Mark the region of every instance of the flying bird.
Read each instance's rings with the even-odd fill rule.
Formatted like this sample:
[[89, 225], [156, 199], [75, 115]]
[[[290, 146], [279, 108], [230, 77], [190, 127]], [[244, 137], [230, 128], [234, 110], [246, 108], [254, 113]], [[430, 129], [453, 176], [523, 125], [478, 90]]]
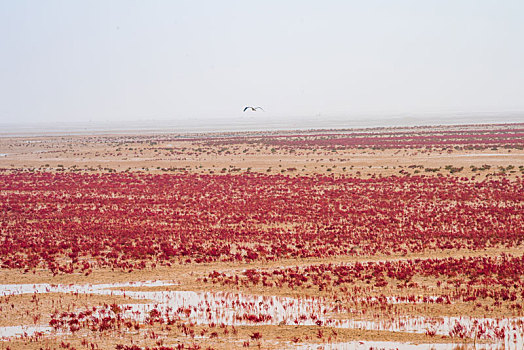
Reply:
[[257, 111], [255, 110], [259, 109], [263, 111], [265, 110], [261, 107], [256, 107], [246, 106], [243, 110], [244, 112], [249, 109], [253, 110], [251, 111]]

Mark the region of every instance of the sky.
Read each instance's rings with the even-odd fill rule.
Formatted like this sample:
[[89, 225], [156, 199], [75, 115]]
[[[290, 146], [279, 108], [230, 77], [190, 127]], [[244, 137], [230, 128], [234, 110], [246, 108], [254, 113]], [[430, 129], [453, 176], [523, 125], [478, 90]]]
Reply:
[[524, 0], [485, 0], [309, 1], [305, 0], [179, 1], [95, 1], [0, 0], [0, 122], [34, 123], [39, 122], [71, 122], [192, 119], [209, 120], [242, 116], [244, 105], [262, 106], [266, 112], [255, 112], [268, 117], [287, 118], [302, 116], [340, 116], [349, 118], [455, 113], [500, 113], [524, 111]]

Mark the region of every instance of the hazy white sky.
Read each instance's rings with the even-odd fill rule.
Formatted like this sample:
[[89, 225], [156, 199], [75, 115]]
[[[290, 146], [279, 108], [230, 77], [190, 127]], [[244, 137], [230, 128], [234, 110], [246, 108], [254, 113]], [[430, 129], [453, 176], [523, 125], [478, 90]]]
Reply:
[[245, 1], [129, 1], [42, 1], [0, 0], [0, 122], [83, 121], [196, 118], [221, 118], [239, 116], [244, 105], [259, 105], [264, 107], [268, 116], [345, 115], [355, 118], [367, 114], [385, 114], [439, 112], [487, 112], [524, 111], [524, 1], [520, 0], [306, 1]]

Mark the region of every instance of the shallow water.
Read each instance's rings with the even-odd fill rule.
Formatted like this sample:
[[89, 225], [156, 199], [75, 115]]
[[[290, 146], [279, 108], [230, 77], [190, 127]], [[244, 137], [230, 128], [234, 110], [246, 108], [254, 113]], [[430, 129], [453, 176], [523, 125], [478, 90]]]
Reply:
[[522, 123], [523, 117], [521, 113], [503, 113], [499, 114], [485, 113], [466, 114], [462, 113], [419, 113], [415, 115], [376, 114], [356, 115], [278, 115], [268, 111], [262, 114], [255, 114], [247, 115], [239, 111], [239, 115], [231, 116], [197, 117], [166, 120], [117, 121], [70, 122], [26, 123], [0, 123], [0, 136], [23, 137], [46, 135], [58, 135], [65, 134], [69, 135], [138, 133], [143, 134], [166, 133], [194, 133], [217, 132], [254, 131], [285, 130], [334, 129], [347, 128], [394, 127], [433, 125], [482, 124], [505, 123]]
[[457, 155], [453, 155], [453, 157], [485, 157], [504, 156], [522, 156], [521, 154], [503, 153], [478, 153], [474, 154], [467, 154]]
[[53, 329], [52, 327], [40, 325], [34, 326], [30, 326], [25, 325], [21, 326], [14, 326], [0, 327], [0, 339], [21, 336], [32, 336], [38, 333], [47, 334], [51, 333]]
[[98, 294], [107, 295], [112, 293], [111, 288], [147, 287], [168, 286], [177, 284], [173, 281], [143, 281], [139, 282], [114, 283], [106, 284], [46, 284], [0, 284], [0, 295], [14, 295], [39, 293], [71, 293], [94, 294]]
[[[452, 317], [399, 317], [365, 321], [333, 319], [332, 316], [344, 316], [336, 311], [336, 305], [321, 298], [302, 298], [298, 299], [285, 297], [250, 295], [240, 293], [179, 291], [144, 291], [128, 290], [133, 287], [150, 287], [176, 285], [175, 281], [147, 281], [137, 282], [106, 284], [62, 285], [40, 284], [0, 285], [0, 295], [10, 295], [40, 293], [70, 293], [123, 296], [138, 300], [150, 301], [150, 303], [126, 305], [122, 316], [145, 322], [154, 308], [160, 312], [162, 318], [178, 318], [201, 324], [252, 325], [277, 325], [281, 324], [296, 325], [321, 325], [340, 328], [417, 333], [433, 332], [437, 335], [449, 335], [451, 331], [459, 329], [468, 338], [488, 339], [497, 340], [496, 332], [505, 329], [507, 347], [513, 344], [523, 345], [522, 336], [524, 332], [524, 318], [506, 318], [502, 319], [488, 318]], [[0, 327], [0, 338], [24, 334], [19, 332], [14, 334], [16, 327]], [[388, 298], [389, 303], [407, 302], [400, 298]], [[348, 343], [348, 348], [356, 344]]]

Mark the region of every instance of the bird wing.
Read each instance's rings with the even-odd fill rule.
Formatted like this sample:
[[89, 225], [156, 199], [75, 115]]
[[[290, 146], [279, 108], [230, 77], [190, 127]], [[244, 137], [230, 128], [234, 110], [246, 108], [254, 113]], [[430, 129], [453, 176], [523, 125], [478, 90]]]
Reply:
[[255, 111], [257, 109], [261, 109], [263, 111], [265, 110], [261, 107], [255, 107]]
[[251, 108], [253, 108], [248, 106], [244, 108], [243, 110], [244, 112], [248, 109]]

